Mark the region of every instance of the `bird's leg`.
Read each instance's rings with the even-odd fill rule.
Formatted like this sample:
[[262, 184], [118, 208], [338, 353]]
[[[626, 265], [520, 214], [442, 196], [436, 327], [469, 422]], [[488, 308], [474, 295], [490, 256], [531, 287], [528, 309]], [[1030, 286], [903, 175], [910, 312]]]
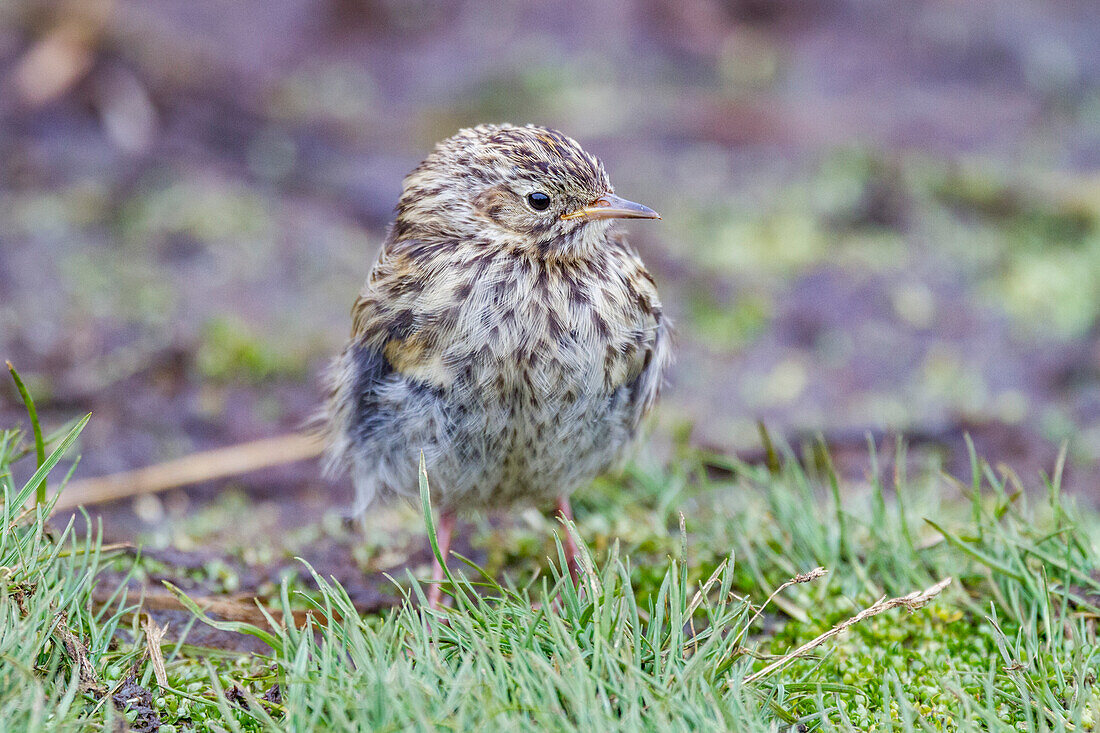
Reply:
[[[440, 516], [436, 529], [437, 541], [440, 557], [446, 562], [449, 552], [455, 521], [455, 515], [445, 510]], [[432, 583], [429, 589], [428, 598], [429, 608], [433, 610], [439, 608], [442, 598], [442, 582], [445, 577], [444, 571], [438, 557], [433, 557]]]
[[[572, 533], [565, 527], [563, 542], [563, 546], [568, 562], [569, 573], [575, 585], [577, 581], [580, 568], [578, 556], [578, 549]], [[571, 522], [574, 520], [570, 501], [568, 496], [560, 496], [557, 501], [557, 508], [560, 515], [565, 519]]]

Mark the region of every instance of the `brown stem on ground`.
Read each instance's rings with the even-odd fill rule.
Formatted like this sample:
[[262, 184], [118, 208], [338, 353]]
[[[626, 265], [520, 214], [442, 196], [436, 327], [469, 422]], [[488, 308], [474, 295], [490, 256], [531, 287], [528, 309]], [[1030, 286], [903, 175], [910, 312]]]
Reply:
[[315, 434], [295, 433], [197, 453], [156, 465], [112, 475], [71, 482], [58, 500], [54, 511], [127, 498], [226, 477], [315, 457], [321, 453], [323, 443]]

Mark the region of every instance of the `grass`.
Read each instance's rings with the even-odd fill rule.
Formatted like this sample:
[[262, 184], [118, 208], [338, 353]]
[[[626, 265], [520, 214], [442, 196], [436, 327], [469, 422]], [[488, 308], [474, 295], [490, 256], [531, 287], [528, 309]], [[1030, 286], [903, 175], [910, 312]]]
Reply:
[[[24, 508], [75, 440], [85, 421], [43, 440], [49, 451], [29, 481], [16, 487], [10, 466], [33, 453], [21, 431], [0, 431], [0, 478], [5, 499], [0, 541], [0, 712], [10, 730], [114, 730], [123, 719], [135, 731], [500, 729], [607, 730], [926, 730], [1089, 731], [1100, 721], [1096, 624], [1100, 614], [1100, 573], [1095, 544], [1099, 522], [1059, 493], [1057, 474], [1029, 494], [1011, 474], [997, 474], [973, 456], [973, 475], [965, 486], [931, 471], [842, 484], [822, 449], [773, 456], [766, 467], [686, 453], [670, 470], [599, 481], [579, 498], [578, 525], [563, 528], [590, 542], [577, 584], [557, 570], [565, 565], [559, 541], [553, 563], [528, 555], [505, 558], [503, 572], [485, 573], [471, 562], [452, 557], [447, 587], [453, 606], [433, 614], [419, 610], [425, 588], [412, 577], [394, 579], [405, 601], [382, 615], [359, 616], [343, 588], [309, 568], [277, 589], [267, 624], [218, 621], [181, 594], [197, 622], [256, 637], [271, 647], [267, 655], [244, 655], [164, 641], [123, 588], [97, 588], [109, 564], [141, 573], [142, 563], [105, 546], [87, 515], [61, 528], [46, 523], [51, 503]], [[422, 519], [431, 534], [428, 476], [422, 475]], [[876, 601], [930, 588], [929, 596], [876, 605]]]

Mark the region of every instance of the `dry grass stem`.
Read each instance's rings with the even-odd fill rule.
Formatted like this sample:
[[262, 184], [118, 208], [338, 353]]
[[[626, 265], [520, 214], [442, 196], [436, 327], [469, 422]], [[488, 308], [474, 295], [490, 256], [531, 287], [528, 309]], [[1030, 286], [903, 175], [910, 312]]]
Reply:
[[[257, 604], [258, 600], [253, 596], [246, 593], [235, 596], [191, 596], [194, 601], [207, 612], [227, 621], [251, 623], [264, 626], [268, 624], [267, 617]], [[143, 590], [139, 611], [189, 611], [188, 607], [167, 591], [151, 587]], [[324, 621], [310, 610], [294, 609], [292, 615], [296, 628], [303, 628], [310, 619], [316, 625]], [[104, 604], [111, 602], [112, 594], [97, 589], [93, 591], [91, 599], [95, 607], [102, 608]], [[275, 617], [279, 617], [281, 612], [265, 609]]]
[[80, 505], [96, 504], [232, 476], [274, 466], [283, 465], [315, 457], [321, 453], [322, 445], [318, 437], [307, 433], [294, 433], [223, 448], [200, 452], [152, 466], [102, 477], [71, 482], [56, 503], [55, 510], [70, 509]]
[[80, 692], [89, 693], [100, 699], [106, 689], [100, 682], [93, 666], [89, 658], [87, 648], [83, 641], [68, 628], [68, 616], [63, 612], [57, 614], [55, 634], [71, 663], [78, 671]]
[[767, 606], [774, 602], [778, 595], [787, 588], [793, 585], [811, 582], [829, 573], [824, 567], [819, 566], [806, 573], [801, 573], [786, 581], [775, 589], [758, 609], [745, 627], [742, 637], [757, 619], [763, 613]]
[[162, 689], [169, 687], [164, 658], [161, 649], [161, 642], [168, 628], [167, 623], [162, 628], [155, 624], [150, 616], [146, 615], [142, 621], [142, 625], [146, 638], [146, 651], [151, 662], [157, 683]]
[[689, 619], [692, 618], [705, 596], [710, 589], [720, 578], [728, 563], [728, 560], [723, 560], [714, 571], [708, 579], [699, 589], [694, 595], [687, 609], [686, 615]]
[[786, 666], [793, 661], [805, 655], [828, 640], [836, 636], [849, 627], [869, 618], [898, 607], [904, 607], [911, 611], [919, 610], [952, 582], [952, 578], [947, 577], [923, 591], [916, 591], [907, 595], [890, 599], [883, 598], [854, 616], [836, 625], [829, 630], [763, 668], [745, 678], [742, 684], [750, 684]]

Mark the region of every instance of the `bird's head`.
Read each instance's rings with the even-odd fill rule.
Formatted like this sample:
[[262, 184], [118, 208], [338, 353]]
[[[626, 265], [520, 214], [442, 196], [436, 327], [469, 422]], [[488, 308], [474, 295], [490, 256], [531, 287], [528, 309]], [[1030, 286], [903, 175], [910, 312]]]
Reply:
[[393, 232], [395, 239], [456, 239], [485, 240], [492, 243], [515, 243], [545, 252], [578, 253], [603, 241], [610, 222], [617, 218], [661, 218], [650, 208], [617, 197], [601, 162], [581, 148], [576, 141], [555, 130], [532, 125], [520, 127], [504, 124], [465, 129], [441, 143], [405, 180]]

